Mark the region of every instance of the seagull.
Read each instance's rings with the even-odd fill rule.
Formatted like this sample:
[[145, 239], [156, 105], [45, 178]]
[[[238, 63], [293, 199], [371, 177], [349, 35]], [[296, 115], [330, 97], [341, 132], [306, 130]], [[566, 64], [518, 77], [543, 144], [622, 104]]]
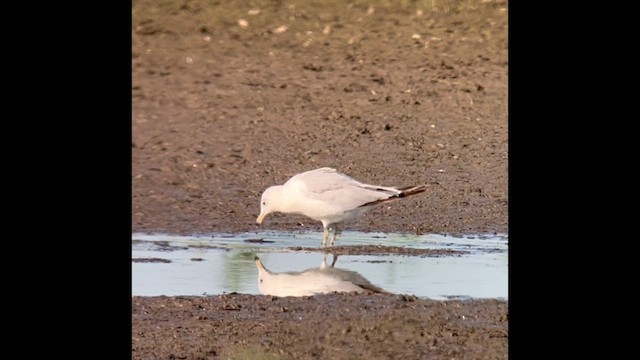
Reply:
[[312, 268], [298, 272], [273, 272], [265, 268], [258, 255], [254, 257], [255, 263], [258, 269], [258, 286], [261, 294], [281, 297], [290, 296], [309, 296], [326, 293], [337, 292], [378, 293], [389, 294], [391, 293], [375, 285], [370, 282], [360, 274], [354, 271], [336, 268], [334, 267], [337, 257], [335, 254], [332, 265], [327, 265], [325, 253], [321, 266], [317, 268]]
[[261, 225], [267, 215], [274, 212], [301, 214], [318, 221], [322, 222], [324, 229], [322, 248], [326, 247], [327, 238], [332, 235], [330, 245], [333, 246], [338, 233], [338, 225], [344, 221], [353, 219], [365, 213], [376, 205], [423, 192], [427, 189], [427, 185], [423, 185], [401, 188], [372, 185], [361, 182], [339, 172], [335, 168], [323, 167], [294, 175], [282, 185], [271, 186], [264, 191], [261, 197], [260, 213], [255, 222]]

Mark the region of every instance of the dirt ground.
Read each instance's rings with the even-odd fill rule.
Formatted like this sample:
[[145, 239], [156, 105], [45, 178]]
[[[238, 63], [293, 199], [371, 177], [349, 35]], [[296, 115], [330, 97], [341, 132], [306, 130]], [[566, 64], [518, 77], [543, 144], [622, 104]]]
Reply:
[[[132, 13], [133, 112], [132, 117], [132, 231], [186, 234], [214, 232], [248, 232], [265, 229], [322, 231], [321, 224], [298, 215], [270, 215], [261, 226], [256, 225], [260, 195], [267, 186], [284, 183], [292, 174], [327, 165], [367, 183], [391, 186], [430, 184], [428, 192], [383, 206], [342, 226], [346, 230], [451, 234], [508, 233], [508, 80], [507, 1], [481, 0], [443, 1], [166, 1], [133, 0]], [[284, 298], [233, 294], [200, 298], [132, 297], [132, 353], [134, 359], [199, 359], [203, 358], [268, 359], [356, 358], [507, 359], [508, 303], [496, 300], [435, 301], [403, 295], [364, 294], [332, 294], [303, 298]]]

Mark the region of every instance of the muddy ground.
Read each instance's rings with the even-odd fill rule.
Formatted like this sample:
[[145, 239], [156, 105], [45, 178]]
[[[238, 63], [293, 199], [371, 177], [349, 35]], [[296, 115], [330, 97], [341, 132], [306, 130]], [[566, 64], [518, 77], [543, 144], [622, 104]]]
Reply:
[[[261, 192], [270, 185], [283, 183], [295, 173], [328, 165], [368, 183], [392, 186], [430, 184], [429, 191], [379, 208], [343, 226], [347, 230], [451, 234], [508, 232], [507, 2], [480, 0], [444, 1], [146, 1], [134, 0], [132, 12], [133, 113], [132, 118], [132, 223], [134, 232], [165, 232], [181, 234], [216, 232], [246, 232], [261, 229], [322, 231], [321, 224], [297, 215], [270, 215], [260, 227], [255, 222]], [[330, 294], [305, 298], [280, 298], [236, 294], [201, 298], [132, 298], [132, 354], [135, 359], [261, 358], [314, 359], [388, 358], [479, 359], [507, 358], [508, 304], [495, 300], [435, 301], [402, 295]]]

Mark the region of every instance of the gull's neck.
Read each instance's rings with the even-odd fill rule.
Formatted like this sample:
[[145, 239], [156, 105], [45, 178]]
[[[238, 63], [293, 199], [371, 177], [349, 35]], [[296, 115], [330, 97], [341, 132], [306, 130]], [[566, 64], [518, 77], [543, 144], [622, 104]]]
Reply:
[[272, 196], [273, 202], [272, 206], [274, 210], [279, 212], [286, 213], [291, 212], [291, 200], [284, 189], [284, 185], [277, 185], [272, 187], [272, 191], [273, 195]]
[[277, 187], [277, 194], [279, 211], [285, 213], [302, 213], [299, 208], [298, 200], [299, 200], [297, 196], [298, 192], [290, 186], [282, 185]]

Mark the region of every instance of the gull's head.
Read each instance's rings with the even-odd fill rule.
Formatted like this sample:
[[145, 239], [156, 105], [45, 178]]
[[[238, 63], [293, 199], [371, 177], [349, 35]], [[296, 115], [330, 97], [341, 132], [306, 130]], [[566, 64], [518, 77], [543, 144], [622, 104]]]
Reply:
[[273, 186], [266, 189], [262, 195], [260, 202], [260, 213], [256, 221], [259, 224], [261, 224], [266, 216], [271, 213], [277, 211], [277, 206], [279, 199], [279, 194], [281, 190], [281, 186]]

